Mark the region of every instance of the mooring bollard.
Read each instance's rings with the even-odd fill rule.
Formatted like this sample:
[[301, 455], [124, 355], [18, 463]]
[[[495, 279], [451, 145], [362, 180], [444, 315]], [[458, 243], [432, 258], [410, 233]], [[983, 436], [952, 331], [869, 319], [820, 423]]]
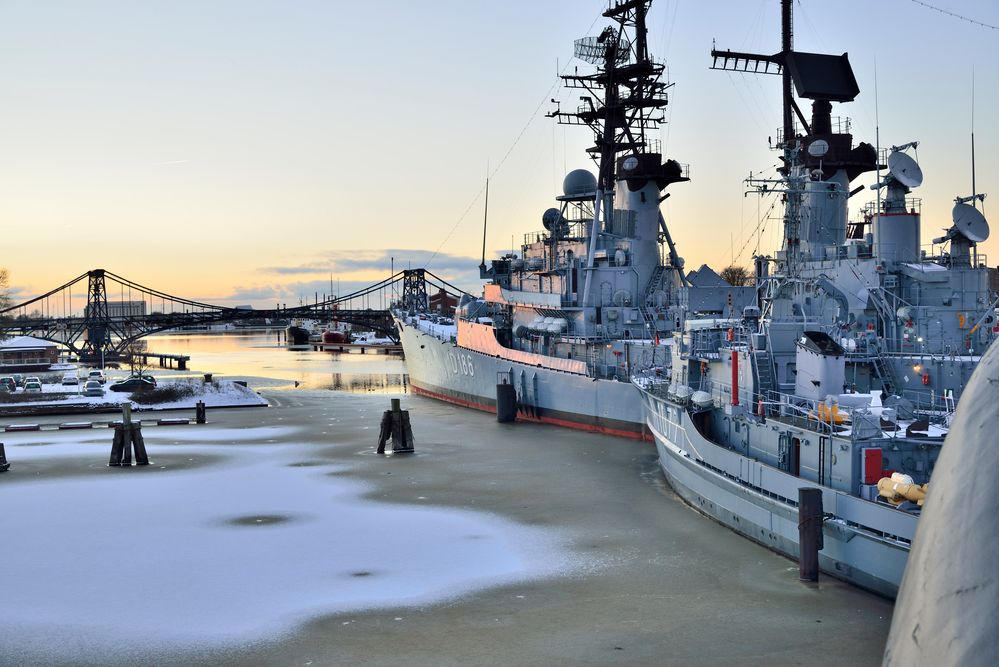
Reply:
[[196, 404], [196, 415], [195, 419], [197, 424], [206, 424], [206, 407], [203, 401], [199, 400]]
[[799, 532], [799, 577], [800, 581], [814, 582], [818, 581], [819, 568], [818, 563], [818, 553], [824, 546], [822, 527], [823, 522], [822, 493], [819, 488], [799, 488], [798, 524]]
[[10, 468], [10, 465], [7, 460], [5, 453], [4, 444], [0, 441], [0, 472], [4, 472]]
[[123, 453], [126, 441], [126, 433], [124, 425], [116, 425], [114, 428], [114, 433], [112, 446], [112, 450], [109, 462], [109, 466], [117, 467], [122, 465]]
[[391, 409], [384, 412], [381, 423], [377, 452], [381, 454], [385, 452], [386, 441], [391, 437], [393, 445], [393, 453], [410, 453], [415, 451], [412, 432], [408, 410], [401, 410], [400, 399], [391, 399]]
[[130, 467], [132, 463], [132, 449], [135, 448], [135, 461], [137, 465], [148, 465], [149, 461], [141, 431], [141, 423], [133, 423], [131, 419], [131, 406], [126, 404], [122, 406], [122, 423], [115, 426], [109, 466], [120, 467]]
[[135, 451], [135, 459], [137, 465], [149, 465], [149, 459], [145, 448], [144, 439], [141, 430], [141, 423], [135, 423], [131, 425], [130, 434], [131, 442]]

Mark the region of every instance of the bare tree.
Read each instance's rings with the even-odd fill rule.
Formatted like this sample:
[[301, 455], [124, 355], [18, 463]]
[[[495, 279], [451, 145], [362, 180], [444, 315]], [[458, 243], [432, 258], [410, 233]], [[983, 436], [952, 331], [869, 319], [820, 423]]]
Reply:
[[127, 345], [124, 351], [131, 375], [136, 376], [145, 374], [149, 367], [148, 358], [141, 355], [147, 350], [146, 341], [140, 339], [133, 341]]
[[10, 306], [10, 296], [9, 289], [10, 291], [9, 278], [10, 278], [8, 269], [4, 267], [0, 267], [0, 308], [6, 308]]
[[750, 271], [745, 267], [734, 265], [730, 265], [720, 272], [720, 277], [733, 286], [754, 286], [755, 280]]

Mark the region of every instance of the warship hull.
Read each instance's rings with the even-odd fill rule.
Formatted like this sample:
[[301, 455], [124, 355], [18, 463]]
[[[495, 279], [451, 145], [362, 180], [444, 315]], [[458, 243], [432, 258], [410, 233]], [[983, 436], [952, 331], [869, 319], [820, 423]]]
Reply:
[[[719, 445], [701, 436], [686, 409], [640, 389], [648, 413], [648, 426], [656, 443], [660, 465], [669, 484], [679, 496], [693, 508], [744, 536], [796, 561], [799, 556], [797, 499], [799, 487], [821, 488], [826, 519], [823, 528], [823, 546], [819, 553], [819, 567], [822, 572], [889, 598], [896, 598], [916, 528], [917, 517], [885, 505], [865, 500], [809, 481], [781, 471]], [[771, 429], [771, 425], [762, 425], [758, 428]]]
[[630, 382], [600, 379], [526, 364], [466, 348], [422, 330], [397, 318], [396, 323], [407, 364], [410, 385], [414, 393], [465, 407], [496, 413], [497, 385], [506, 380], [516, 387], [518, 420], [551, 424], [581, 430], [650, 441], [637, 390]]

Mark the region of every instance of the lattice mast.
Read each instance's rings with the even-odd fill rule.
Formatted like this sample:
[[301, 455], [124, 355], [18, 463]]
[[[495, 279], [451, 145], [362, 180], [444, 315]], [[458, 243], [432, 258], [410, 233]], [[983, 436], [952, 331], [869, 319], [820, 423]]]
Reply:
[[[558, 108], [547, 114], [561, 124], [589, 126], [594, 133], [595, 144], [587, 150], [598, 166], [598, 188], [609, 195], [614, 189], [615, 162], [617, 155], [626, 152], [637, 154], [651, 148], [647, 133], [658, 128], [664, 120], [663, 108], [668, 104], [667, 90], [672, 84], [661, 81], [666, 65], [653, 61], [648, 54], [646, 16], [652, 0], [630, 0], [613, 4], [603, 15], [617, 22], [617, 27], [607, 27], [597, 37], [585, 37], [575, 41], [575, 56], [597, 66], [597, 71], [590, 74], [561, 75], [565, 88], [585, 90], [588, 94], [580, 96], [581, 105], [574, 112]], [[629, 29], [634, 39], [628, 38]]]
[[[614, 1], [602, 15], [617, 23], [604, 29], [599, 36], [581, 38], [575, 42], [575, 56], [596, 66], [596, 71], [588, 74], [575, 73], [561, 76], [566, 88], [586, 91], [580, 97], [581, 105], [574, 111], [563, 111], [560, 107], [547, 114], [561, 124], [588, 126], [594, 133], [594, 145], [586, 150], [598, 165], [597, 189], [594, 198], [593, 222], [589, 234], [589, 248], [582, 302], [589, 305], [595, 254], [601, 229], [606, 229], [613, 215], [616, 172], [619, 154], [626, 153], [634, 156], [645, 175], [658, 183], [661, 191], [668, 183], [686, 180], [678, 164], [661, 165], [658, 152], [649, 139], [649, 132], [658, 128], [664, 121], [663, 109], [668, 103], [667, 91], [671, 84], [662, 81], [665, 65], [652, 60], [648, 54], [646, 16], [652, 0]], [[643, 159], [655, 155], [654, 168], [649, 169], [651, 160]], [[667, 239], [668, 234], [660, 217], [660, 224]], [[671, 243], [671, 257], [676, 255]]]

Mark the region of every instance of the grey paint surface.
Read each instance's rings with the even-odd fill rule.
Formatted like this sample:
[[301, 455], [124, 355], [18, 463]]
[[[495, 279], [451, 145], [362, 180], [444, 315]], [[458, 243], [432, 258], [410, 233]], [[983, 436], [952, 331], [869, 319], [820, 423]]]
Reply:
[[929, 491], [901, 588], [884, 657], [884, 665], [995, 665], [999, 648], [999, 570], [996, 560], [999, 541], [996, 522], [999, 515], [999, 489], [993, 474], [999, 467], [999, 444], [996, 432], [999, 422], [999, 348], [992, 346], [977, 368], [963, 396], [957, 414], [930, 481]]

